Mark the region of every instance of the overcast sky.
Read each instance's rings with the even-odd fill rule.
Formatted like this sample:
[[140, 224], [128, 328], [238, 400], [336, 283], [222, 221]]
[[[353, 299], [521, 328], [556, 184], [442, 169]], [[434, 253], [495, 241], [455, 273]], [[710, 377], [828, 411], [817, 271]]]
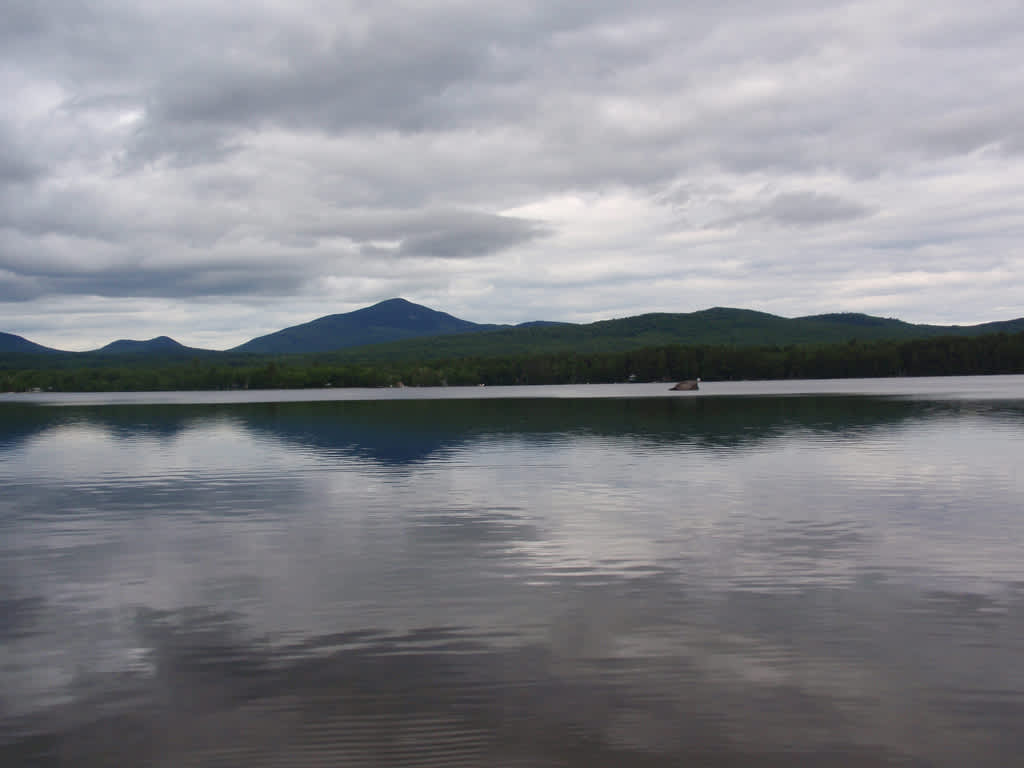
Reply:
[[65, 349], [89, 349], [117, 339], [167, 334], [193, 346], [226, 348], [268, 331], [399, 296], [478, 322], [588, 321], [655, 311], [688, 312], [712, 306], [746, 307], [788, 316], [858, 310], [917, 322], [970, 323], [1024, 316], [1024, 12], [1019, 0], [883, 0], [822, 3], [818, 0], [573, 0], [422, 0], [349, 3], [342, 0], [0, 0], [0, 329]]

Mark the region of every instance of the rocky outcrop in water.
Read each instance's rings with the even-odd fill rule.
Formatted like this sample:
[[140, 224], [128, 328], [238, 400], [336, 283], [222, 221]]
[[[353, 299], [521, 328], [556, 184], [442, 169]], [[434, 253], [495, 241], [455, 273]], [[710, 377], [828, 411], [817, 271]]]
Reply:
[[687, 380], [681, 381], [674, 386], [670, 388], [670, 391], [693, 391], [699, 389], [699, 384], [700, 378], [695, 380]]

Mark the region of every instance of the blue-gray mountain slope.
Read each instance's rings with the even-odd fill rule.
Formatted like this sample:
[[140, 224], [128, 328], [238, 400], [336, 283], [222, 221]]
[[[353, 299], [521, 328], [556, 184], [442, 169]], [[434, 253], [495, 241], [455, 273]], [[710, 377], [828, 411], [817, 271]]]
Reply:
[[229, 351], [239, 353], [270, 354], [304, 354], [328, 352], [339, 349], [420, 337], [467, 333], [494, 329], [500, 326], [473, 323], [399, 298], [393, 298], [353, 312], [325, 316], [304, 324], [291, 327], [253, 339]]
[[87, 354], [104, 355], [121, 355], [144, 356], [173, 357], [185, 356], [200, 353], [208, 353], [209, 351], [185, 346], [168, 336], [160, 336], [145, 341], [123, 339], [115, 341]]
[[37, 344], [17, 335], [8, 333], [0, 332], [0, 354], [49, 354], [59, 352], [57, 350]]

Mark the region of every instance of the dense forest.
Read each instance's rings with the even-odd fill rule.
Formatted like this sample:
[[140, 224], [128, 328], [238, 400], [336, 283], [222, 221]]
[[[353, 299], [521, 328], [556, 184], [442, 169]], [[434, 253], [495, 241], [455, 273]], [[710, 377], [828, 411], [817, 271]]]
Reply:
[[128, 358], [103, 364], [44, 366], [11, 359], [0, 365], [0, 391], [132, 391], [269, 388], [497, 385], [666, 381], [699, 377], [707, 381], [736, 380], [957, 375], [1024, 373], [1024, 333], [1002, 333], [976, 337], [947, 337], [901, 341], [851, 341], [839, 344], [743, 347], [727, 345], [666, 345], [619, 352], [565, 352], [499, 357], [474, 357], [427, 361], [342, 363], [323, 356], [233, 357], [226, 361], [200, 357], [185, 361], [161, 361]]

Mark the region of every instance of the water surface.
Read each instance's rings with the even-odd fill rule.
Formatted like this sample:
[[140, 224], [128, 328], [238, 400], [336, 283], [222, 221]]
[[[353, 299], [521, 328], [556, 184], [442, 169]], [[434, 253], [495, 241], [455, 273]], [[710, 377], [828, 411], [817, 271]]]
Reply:
[[1024, 750], [1024, 474], [1024, 376], [968, 379], [706, 384], [700, 393], [667, 394], [664, 386], [228, 393], [5, 396], [0, 408], [0, 765], [681, 765], [1008, 765]]

